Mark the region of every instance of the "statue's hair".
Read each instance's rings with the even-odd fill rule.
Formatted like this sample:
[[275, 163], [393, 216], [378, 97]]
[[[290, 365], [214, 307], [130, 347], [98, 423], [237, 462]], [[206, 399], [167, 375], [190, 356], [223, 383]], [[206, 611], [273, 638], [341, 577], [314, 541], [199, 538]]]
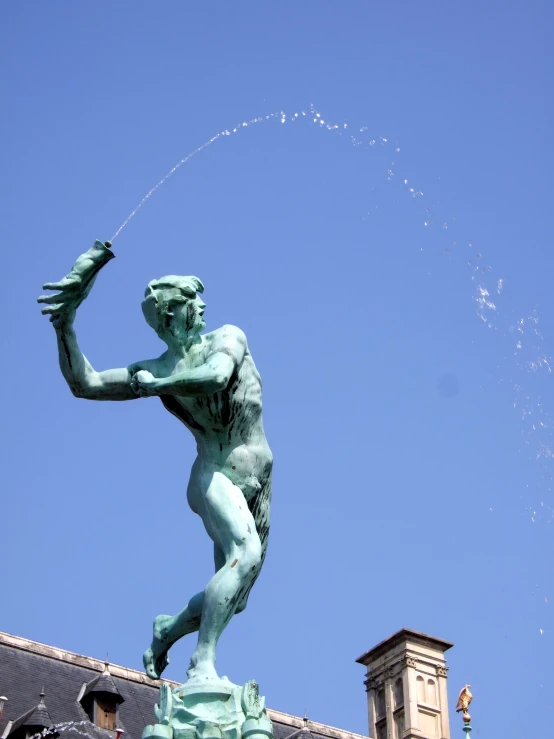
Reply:
[[[169, 275], [149, 282], [148, 287], [155, 291], [162, 290], [168, 290], [179, 291], [185, 299], [190, 299], [195, 297], [196, 293], [200, 293], [204, 292], [204, 286], [200, 279], [195, 276], [183, 276]], [[177, 298], [177, 302], [183, 302], [178, 299], [178, 293], [173, 297]]]

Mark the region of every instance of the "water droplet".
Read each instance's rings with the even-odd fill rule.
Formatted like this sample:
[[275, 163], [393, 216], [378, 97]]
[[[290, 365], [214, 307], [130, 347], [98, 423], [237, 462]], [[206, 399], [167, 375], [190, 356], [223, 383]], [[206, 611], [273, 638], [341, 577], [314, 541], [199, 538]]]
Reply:
[[448, 225], [445, 221], [444, 223], [443, 221], [442, 226], [443, 229], [447, 229], [448, 227]]

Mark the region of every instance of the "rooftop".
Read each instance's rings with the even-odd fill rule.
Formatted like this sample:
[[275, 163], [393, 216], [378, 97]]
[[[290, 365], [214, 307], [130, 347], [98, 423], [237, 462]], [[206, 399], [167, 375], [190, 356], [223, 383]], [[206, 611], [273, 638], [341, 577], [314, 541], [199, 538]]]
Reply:
[[[0, 736], [7, 737], [8, 724], [37, 709], [38, 698], [44, 685], [44, 702], [49, 716], [54, 724], [65, 722], [86, 722], [78, 729], [93, 739], [113, 739], [115, 733], [93, 725], [78, 699], [84, 690], [84, 686], [101, 677], [106, 669], [106, 661], [82, 655], [9, 634], [0, 631], [0, 693], [8, 697], [0, 723]], [[140, 739], [144, 727], [155, 722], [153, 710], [156, 702], [161, 681], [149, 679], [144, 672], [109, 663], [109, 673], [117, 691], [123, 700], [121, 704], [118, 725], [125, 730], [125, 739]], [[304, 719], [276, 710], [268, 709], [268, 714], [274, 725], [275, 739], [285, 739], [293, 733], [306, 727], [315, 739], [367, 739], [367, 737], [310, 720], [305, 723]], [[77, 735], [69, 731], [60, 733], [67, 735], [67, 739], [77, 739]], [[179, 684], [172, 681], [163, 681], [174, 687]]]

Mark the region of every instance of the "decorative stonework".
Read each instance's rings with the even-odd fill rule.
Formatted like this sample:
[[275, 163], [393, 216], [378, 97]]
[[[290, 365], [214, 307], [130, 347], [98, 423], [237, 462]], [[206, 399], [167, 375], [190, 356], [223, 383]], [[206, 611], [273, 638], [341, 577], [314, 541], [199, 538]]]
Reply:
[[436, 673], [438, 677], [442, 677], [447, 678], [447, 674], [449, 668], [445, 666], [437, 665], [436, 668]]
[[402, 665], [403, 667], [407, 667], [416, 668], [417, 666], [417, 659], [408, 655], [404, 655], [399, 661]]
[[379, 683], [379, 682], [375, 676], [372, 676], [367, 678], [364, 682], [364, 683], [366, 687], [366, 691], [374, 690], [378, 687]]

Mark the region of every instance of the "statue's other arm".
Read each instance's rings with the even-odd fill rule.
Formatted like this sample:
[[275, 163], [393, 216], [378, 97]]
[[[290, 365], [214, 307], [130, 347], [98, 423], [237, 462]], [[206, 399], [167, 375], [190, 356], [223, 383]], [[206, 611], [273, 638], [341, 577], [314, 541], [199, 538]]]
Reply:
[[235, 326], [226, 325], [221, 328], [213, 338], [210, 352], [204, 364], [196, 368], [183, 371], [164, 378], [154, 378], [147, 372], [139, 372], [133, 376], [132, 385], [135, 392], [140, 396], [163, 395], [192, 396], [207, 395], [224, 390], [227, 386], [236, 368], [242, 363], [247, 347], [245, 334]]
[[126, 368], [106, 370], [101, 372], [97, 372], [82, 353], [78, 345], [76, 335], [72, 323], [56, 326], [60, 369], [73, 394], [77, 397], [94, 400], [131, 400], [137, 397], [131, 387], [131, 375]]

